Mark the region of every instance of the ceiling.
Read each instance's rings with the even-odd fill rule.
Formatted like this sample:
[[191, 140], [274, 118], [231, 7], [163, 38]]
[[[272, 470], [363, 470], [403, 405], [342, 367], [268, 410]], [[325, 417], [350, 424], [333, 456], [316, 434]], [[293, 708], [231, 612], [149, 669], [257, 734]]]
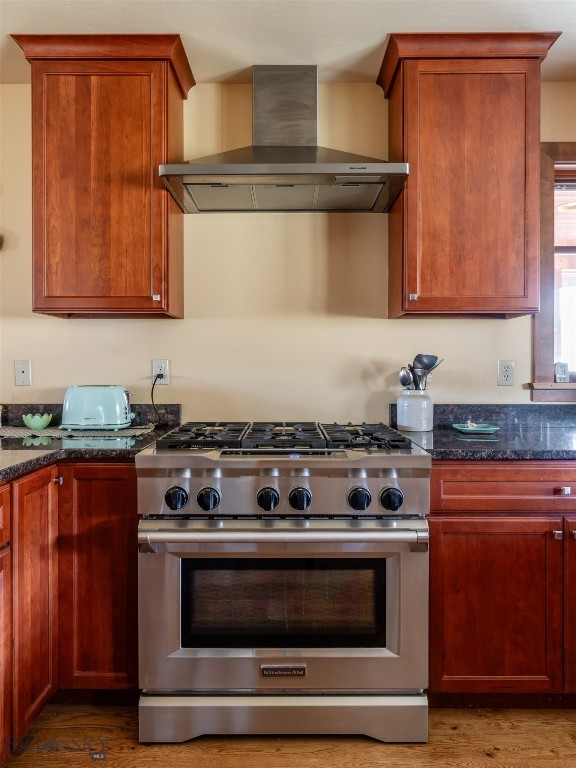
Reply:
[[251, 83], [251, 66], [255, 64], [316, 64], [321, 82], [375, 82], [382, 60], [388, 34], [392, 32], [492, 32], [561, 31], [562, 35], [553, 46], [542, 66], [542, 79], [546, 81], [576, 81], [576, 0], [70, 0], [0, 0], [0, 83], [25, 83], [30, 81], [30, 66], [10, 34], [180, 33], [197, 83], [220, 82]]

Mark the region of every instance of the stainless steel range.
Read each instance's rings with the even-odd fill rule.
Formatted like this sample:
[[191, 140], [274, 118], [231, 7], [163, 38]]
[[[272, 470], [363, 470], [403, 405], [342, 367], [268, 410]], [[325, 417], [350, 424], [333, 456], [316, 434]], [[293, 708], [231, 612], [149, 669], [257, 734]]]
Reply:
[[136, 456], [139, 505], [139, 613], [140, 741], [178, 742], [204, 734], [363, 734], [385, 741], [418, 742], [427, 741], [428, 563], [429, 455], [400, 434], [382, 424], [214, 423], [186, 423]]

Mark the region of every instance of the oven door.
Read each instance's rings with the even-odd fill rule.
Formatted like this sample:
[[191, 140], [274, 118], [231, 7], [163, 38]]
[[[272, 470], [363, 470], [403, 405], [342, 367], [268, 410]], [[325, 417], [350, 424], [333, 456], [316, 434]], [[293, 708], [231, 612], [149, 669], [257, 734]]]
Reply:
[[422, 691], [427, 685], [428, 627], [428, 535], [425, 520], [419, 530], [395, 527], [375, 521], [355, 522], [356, 528], [330, 521], [314, 522], [314, 529], [296, 529], [292, 521], [275, 521], [272, 529], [235, 520], [205, 522], [163, 523], [160, 531], [142, 521], [139, 533], [139, 621], [140, 687], [148, 692], [251, 692], [260, 693], [299, 692], [364, 693]]

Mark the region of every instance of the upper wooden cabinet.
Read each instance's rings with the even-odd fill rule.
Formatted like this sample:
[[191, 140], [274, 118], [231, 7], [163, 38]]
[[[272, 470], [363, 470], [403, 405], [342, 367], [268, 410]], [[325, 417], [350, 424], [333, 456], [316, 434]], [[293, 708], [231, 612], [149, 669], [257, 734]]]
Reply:
[[560, 33], [513, 34], [391, 34], [378, 80], [389, 101], [389, 160], [409, 162], [410, 172], [404, 190], [389, 215], [389, 316], [466, 314], [512, 316], [539, 310], [540, 63]]
[[183, 220], [179, 208], [164, 189], [158, 174], [158, 164], [183, 161], [183, 101], [194, 81], [179, 35], [12, 35], [32, 65], [33, 217], [33, 311], [57, 315], [142, 316], [183, 317]]

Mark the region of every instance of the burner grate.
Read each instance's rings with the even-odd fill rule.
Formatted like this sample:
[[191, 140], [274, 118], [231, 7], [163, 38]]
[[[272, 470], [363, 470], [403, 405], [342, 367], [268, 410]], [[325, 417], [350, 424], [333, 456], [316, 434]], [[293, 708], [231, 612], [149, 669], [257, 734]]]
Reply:
[[320, 425], [327, 436], [329, 446], [343, 448], [374, 450], [389, 450], [410, 449], [412, 445], [411, 440], [394, 429], [382, 423], [363, 423], [359, 425], [334, 423]]
[[338, 423], [322, 424], [310, 422], [186, 422], [174, 431], [159, 439], [156, 444], [157, 449], [184, 450], [206, 450], [218, 448], [239, 449], [284, 449], [298, 451], [324, 449], [346, 449], [372, 451], [386, 451], [410, 449], [412, 444], [410, 439], [383, 423], [343, 424]]
[[240, 446], [242, 437], [249, 426], [247, 422], [186, 422], [176, 430], [159, 439], [156, 444], [156, 448], [169, 449], [179, 449], [183, 450], [201, 448], [234, 447]]
[[249, 448], [285, 447], [297, 449], [325, 448], [327, 443], [325, 437], [319, 428], [317, 422], [254, 422], [242, 440], [242, 447]]

